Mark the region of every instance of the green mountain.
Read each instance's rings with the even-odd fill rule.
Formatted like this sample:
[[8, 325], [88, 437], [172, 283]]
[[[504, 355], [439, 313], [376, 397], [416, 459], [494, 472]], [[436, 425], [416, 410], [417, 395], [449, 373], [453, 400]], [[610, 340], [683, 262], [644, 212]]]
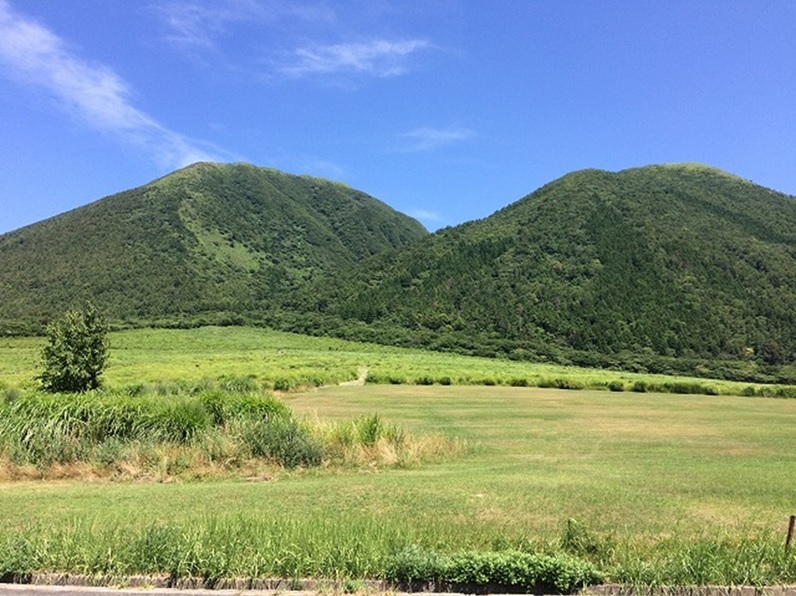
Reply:
[[291, 297], [285, 308], [302, 316], [286, 317], [286, 326], [309, 332], [328, 331], [387, 342], [421, 345], [471, 353], [655, 369], [671, 358], [693, 363], [685, 368], [693, 373], [697, 361], [736, 361], [770, 365], [796, 361], [796, 199], [761, 187], [718, 170], [692, 163], [631, 169], [615, 173], [590, 169], [566, 175], [485, 219], [443, 229], [397, 252], [381, 254], [344, 274]]
[[50, 219], [0, 236], [0, 327], [11, 328], [16, 321], [43, 321], [89, 299], [111, 319], [134, 322], [194, 319], [217, 322], [263, 311], [273, 297], [307, 282], [328, 277], [375, 254], [403, 246], [428, 234], [421, 224], [365, 194], [338, 183], [241, 164], [227, 165], [198, 163], [139, 188], [120, 193]]
[[251, 166], [203, 163], [0, 237], [0, 333], [23, 331], [89, 299], [112, 320], [133, 325], [256, 322], [292, 330], [478, 354], [668, 372], [678, 371], [755, 379], [796, 379], [796, 199], [703, 165], [689, 164], [644, 167], [617, 172], [586, 170], [564, 176], [487, 218], [428, 234], [418, 222], [345, 185]]

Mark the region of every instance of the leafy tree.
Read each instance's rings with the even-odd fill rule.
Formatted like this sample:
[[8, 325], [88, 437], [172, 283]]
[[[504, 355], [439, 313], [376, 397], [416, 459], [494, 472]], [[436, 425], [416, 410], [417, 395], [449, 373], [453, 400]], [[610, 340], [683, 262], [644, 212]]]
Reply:
[[108, 357], [107, 324], [92, 304], [88, 305], [84, 310], [69, 310], [64, 317], [49, 324], [46, 329], [47, 343], [42, 351], [43, 371], [37, 378], [41, 381], [45, 390], [52, 392], [82, 392], [98, 388], [100, 384], [100, 377], [106, 366]]

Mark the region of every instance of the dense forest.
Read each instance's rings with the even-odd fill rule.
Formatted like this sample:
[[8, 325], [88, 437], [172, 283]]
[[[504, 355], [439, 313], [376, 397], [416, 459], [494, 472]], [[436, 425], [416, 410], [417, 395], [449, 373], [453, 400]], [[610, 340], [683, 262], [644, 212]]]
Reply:
[[132, 324], [243, 321], [246, 316], [262, 310], [273, 297], [309, 281], [331, 275], [381, 251], [401, 247], [427, 234], [422, 225], [375, 199], [342, 184], [241, 164], [223, 165], [200, 162], [147, 185], [112, 196], [48, 220], [0, 236], [0, 327], [20, 327], [46, 320], [89, 299], [111, 319]]
[[362, 337], [474, 353], [650, 369], [693, 371], [702, 366], [706, 373], [759, 378], [768, 367], [794, 362], [796, 347], [796, 200], [720, 171], [699, 165], [670, 165], [632, 169], [617, 173], [589, 170], [569, 174], [483, 220], [440, 231], [402, 250], [382, 254], [334, 279], [315, 284], [291, 298], [286, 309], [315, 315], [293, 318], [293, 326], [306, 332], [321, 332], [329, 328], [357, 330]]
[[564, 176], [486, 218], [428, 234], [418, 222], [345, 185], [245, 165], [196, 164], [151, 183], [0, 237], [0, 333], [30, 331], [77, 302], [91, 300], [118, 325], [261, 324], [302, 332], [484, 355], [665, 372], [682, 372], [765, 381], [796, 381], [796, 199], [712, 168], [694, 164], [641, 167], [616, 173], [588, 169]]

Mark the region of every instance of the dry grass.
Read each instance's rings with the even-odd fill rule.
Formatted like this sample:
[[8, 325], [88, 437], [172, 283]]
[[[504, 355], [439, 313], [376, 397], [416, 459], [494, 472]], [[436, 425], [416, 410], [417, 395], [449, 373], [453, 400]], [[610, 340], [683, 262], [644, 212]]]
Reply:
[[36, 467], [30, 464], [18, 464], [6, 459], [0, 459], [0, 482], [45, 481], [71, 480], [81, 482], [107, 481], [124, 482], [132, 481], [164, 483], [182, 481], [235, 478], [258, 479], [271, 479], [284, 472], [281, 467], [273, 463], [256, 458], [238, 459], [221, 462], [214, 461], [199, 449], [164, 445], [139, 450], [132, 449], [123, 457], [111, 464], [84, 461], [54, 464]]
[[438, 433], [413, 436], [408, 434], [398, 427], [383, 420], [377, 416], [364, 416], [351, 420], [329, 422], [321, 420], [315, 413], [309, 416], [312, 432], [325, 446], [326, 466], [358, 467], [371, 469], [395, 467], [404, 468], [442, 461], [462, 453], [466, 450], [466, 443], [461, 440], [455, 440]]

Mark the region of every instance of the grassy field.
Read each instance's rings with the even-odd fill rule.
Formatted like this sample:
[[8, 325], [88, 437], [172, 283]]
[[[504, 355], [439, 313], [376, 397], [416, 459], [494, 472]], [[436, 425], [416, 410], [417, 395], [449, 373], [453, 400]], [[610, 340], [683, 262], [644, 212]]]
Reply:
[[[242, 380], [267, 387], [289, 388], [334, 384], [355, 379], [362, 368], [367, 368], [370, 380], [380, 383], [417, 384], [432, 382], [459, 385], [518, 385], [606, 389], [613, 383], [617, 389], [630, 390], [641, 384], [648, 390], [672, 391], [682, 386], [684, 392], [734, 394], [762, 393], [771, 395], [796, 389], [716, 380], [590, 369], [568, 366], [473, 357], [352, 342], [337, 339], [309, 337], [263, 329], [232, 327], [205, 327], [187, 330], [142, 329], [111, 333], [110, 338], [110, 363], [104, 378], [107, 387], [116, 388], [143, 383], [166, 386], [174, 383], [188, 385], [209, 380], [227, 380], [233, 385]], [[38, 371], [38, 355], [44, 340], [40, 338], [0, 338], [0, 387], [26, 388], [35, 386], [34, 378]]]
[[[446, 492], [458, 500], [443, 516], [449, 524], [465, 515], [467, 525], [479, 520], [517, 536], [524, 534], [550, 537], [560, 530], [563, 521], [572, 517], [603, 533], [656, 538], [676, 533], [692, 535], [719, 530], [780, 530], [789, 508], [795, 505], [793, 485], [796, 475], [793, 429], [796, 424], [796, 401], [726, 397], [619, 394], [597, 391], [570, 391], [500, 387], [458, 387], [444, 388], [378, 386], [364, 389], [347, 387], [332, 388], [289, 398], [292, 410], [326, 418], [346, 418], [373, 411], [415, 432], [442, 430], [477, 447], [469, 457], [433, 468], [434, 481], [425, 486], [431, 501], [444, 501]], [[431, 508], [429, 522], [442, 513]]]
[[[700, 395], [543, 389], [534, 387], [370, 384], [363, 386], [330, 386], [284, 395], [293, 412], [311, 419], [338, 422], [376, 413], [415, 436], [437, 433], [466, 443], [466, 450], [434, 462], [394, 470], [364, 465], [274, 472], [269, 476], [196, 482], [13, 482], [0, 485], [0, 575], [9, 568], [97, 573], [162, 573], [205, 576], [384, 577], [394, 557], [410, 548], [437, 553], [516, 550], [581, 557], [603, 572], [604, 579], [648, 584], [707, 583], [779, 583], [796, 581], [796, 553], [783, 554], [787, 517], [796, 512], [795, 400]], [[364, 346], [251, 330], [208, 329], [176, 332], [138, 331], [113, 335], [108, 385], [190, 383], [209, 378], [249, 378], [265, 385], [289, 369], [298, 376], [324, 370], [328, 378], [351, 379], [361, 365], [395, 375], [394, 366], [405, 366], [411, 374], [464, 375], [574, 375], [608, 381], [615, 372], [535, 368], [531, 365]], [[37, 344], [36, 340], [4, 340], [0, 360], [6, 391], [25, 390]]]

